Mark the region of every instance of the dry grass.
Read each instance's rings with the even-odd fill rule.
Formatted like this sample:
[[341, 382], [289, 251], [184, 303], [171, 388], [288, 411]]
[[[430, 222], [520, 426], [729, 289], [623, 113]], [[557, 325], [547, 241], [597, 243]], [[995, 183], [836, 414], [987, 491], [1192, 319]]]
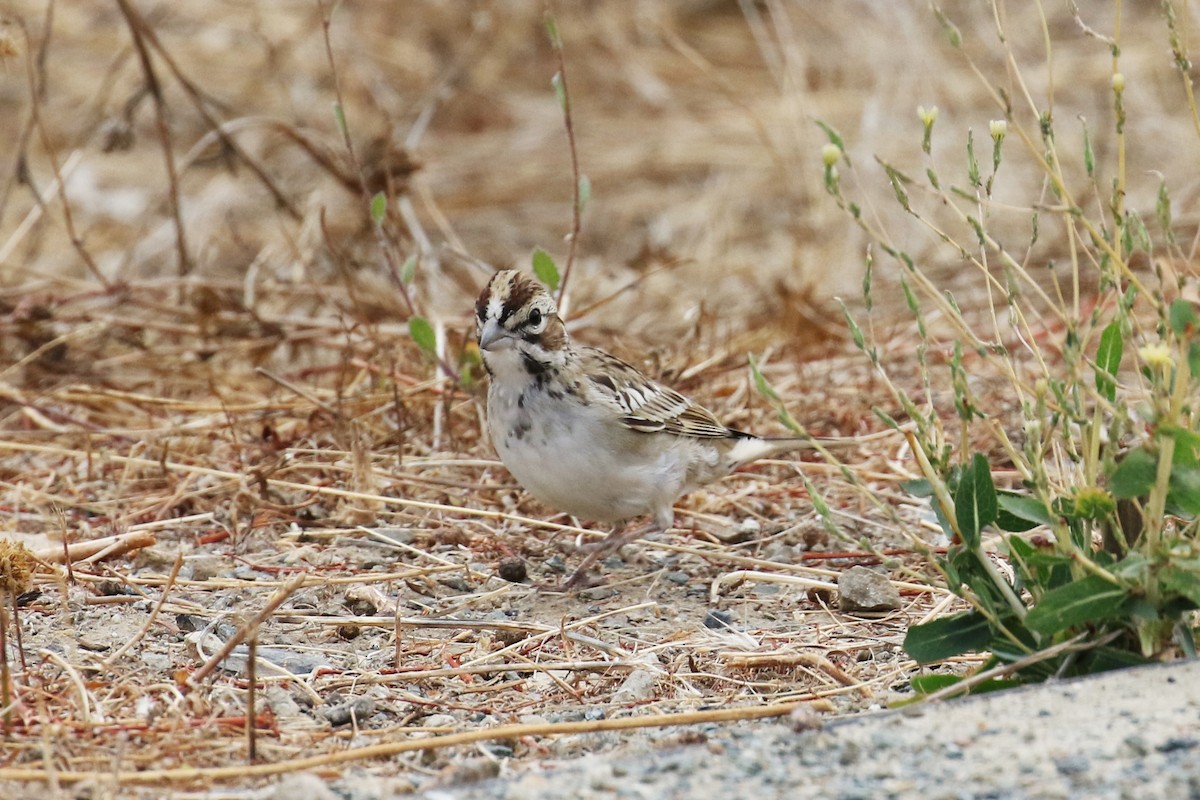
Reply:
[[[840, 456], [856, 477], [894, 500], [889, 509], [872, 508], [836, 468], [817, 461], [763, 464], [685, 501], [680, 529], [607, 562], [608, 586], [570, 597], [546, 595], [496, 576], [501, 561], [522, 558], [536, 578], [577, 557], [569, 542], [594, 535], [534, 504], [515, 487], [482, 438], [478, 393], [448, 382], [405, 336], [409, 308], [388, 273], [413, 254], [420, 259], [410, 302], [436, 325], [452, 365], [471, 331], [467, 311], [484, 273], [474, 260], [524, 264], [534, 245], [565, 255], [572, 182], [560, 113], [547, 86], [556, 61], [543, 33], [541, 4], [370, 4], [339, 9], [329, 32], [335, 64], [326, 57], [321, 8], [312, 4], [55, 4], [18, 0], [6, 6], [3, 136], [12, 146], [0, 199], [0, 520], [4, 536], [39, 551], [30, 590], [5, 600], [8, 675], [0, 779], [7, 795], [67, 796], [83, 781], [100, 797], [248, 782], [300, 768], [335, 776], [352, 762], [405, 788], [491, 770], [501, 761], [571, 755], [628, 741], [607, 731], [784, 714], [798, 702], [845, 714], [885, 701], [916, 668], [899, 647], [906, 625], [946, 607], [942, 593], [905, 582], [903, 610], [877, 619], [840, 614], [820, 587], [889, 548], [898, 582], [922, 572], [897, 518], [920, 530], [923, 510], [896, 487], [912, 475], [902, 438], [875, 438]], [[745, 352], [765, 353], [765, 372], [813, 433], [852, 436], [879, 429], [870, 408], [890, 403], [841, 333], [828, 298], [856, 292], [864, 242], [821, 192], [818, 115], [890, 161], [917, 161], [917, 103], [941, 105], [947, 128], [983, 127], [996, 113], [922, 8], [857, 4], [813, 12], [757, 5], [750, 25], [735, 3], [680, 2], [561, 10], [581, 162], [593, 185], [573, 287], [576, 334], [631, 356], [745, 429], [776, 430], [745, 377]], [[1100, 116], [1108, 73], [1067, 15], [1057, 20], [1060, 112]], [[1130, 79], [1169, 81], [1161, 29], [1151, 21], [1130, 20], [1125, 40]], [[802, 470], [827, 500], [851, 541], [831, 541], [797, 477]], [[394, 193], [381, 233], [373, 230], [357, 175]], [[878, 324], [900, 355], [917, 341], [886, 297]], [[50, 562], [65, 547], [113, 535], [115, 548]], [[343, 144], [331, 107], [340, 90], [355, 156]], [[138, 42], [153, 63], [162, 101], [148, 93]], [[1133, 148], [1131, 172], [1167, 157]], [[732, 630], [706, 628], [707, 612], [730, 612]], [[958, 161], [961, 142], [940, 141], [939, 158]], [[959, 22], [986, 42], [987, 18]], [[253, 681], [246, 675], [250, 643], [257, 652]], [[876, 215], [894, 215], [882, 188]]]

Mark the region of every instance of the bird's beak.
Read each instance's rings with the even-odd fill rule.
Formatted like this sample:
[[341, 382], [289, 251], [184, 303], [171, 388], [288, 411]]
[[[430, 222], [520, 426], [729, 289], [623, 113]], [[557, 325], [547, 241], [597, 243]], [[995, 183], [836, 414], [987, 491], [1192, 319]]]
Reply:
[[487, 319], [479, 333], [479, 346], [481, 350], [489, 351], [511, 343], [512, 337], [510, 333], [494, 319]]

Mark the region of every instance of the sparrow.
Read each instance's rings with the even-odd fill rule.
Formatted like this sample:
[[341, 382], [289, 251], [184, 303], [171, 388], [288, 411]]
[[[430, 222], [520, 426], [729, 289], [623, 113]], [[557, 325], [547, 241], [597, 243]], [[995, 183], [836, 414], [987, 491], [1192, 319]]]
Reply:
[[[802, 437], [764, 438], [727, 427], [713, 413], [605, 351], [572, 342], [551, 293], [535, 279], [512, 269], [496, 272], [479, 295], [475, 308], [477, 341], [489, 379], [487, 399], [487, 427], [500, 460], [526, 491], [546, 505], [586, 521], [619, 524], [649, 514], [654, 528], [664, 532], [673, 526], [675, 502], [683, 495], [730, 474], [744, 464], [810, 445], [810, 440]], [[559, 590], [570, 590], [585, 582], [588, 567], [601, 555], [629, 541], [619, 526], [589, 554]]]

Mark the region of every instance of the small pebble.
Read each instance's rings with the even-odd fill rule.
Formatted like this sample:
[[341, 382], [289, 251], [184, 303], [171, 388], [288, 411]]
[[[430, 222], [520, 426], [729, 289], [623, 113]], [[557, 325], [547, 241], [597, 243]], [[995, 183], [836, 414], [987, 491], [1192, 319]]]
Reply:
[[814, 587], [807, 590], [807, 597], [810, 602], [821, 605], [828, 605], [833, 602], [834, 594], [831, 590], [819, 587]]
[[513, 747], [506, 744], [495, 742], [480, 744], [481, 749], [488, 753], [495, 758], [511, 758], [515, 752]]
[[322, 716], [334, 727], [339, 727], [348, 724], [353, 720], [357, 720], [360, 725], [364, 719], [375, 712], [375, 702], [373, 698], [363, 697], [322, 710]]
[[731, 613], [725, 611], [715, 610], [710, 610], [705, 617], [703, 623], [706, 628], [718, 630], [728, 630], [732, 629], [733, 617]]
[[662, 671], [645, 669], [638, 669], [631, 672], [625, 680], [612, 696], [612, 702], [616, 704], [625, 704], [642, 702], [653, 697], [655, 686]]
[[617, 590], [611, 587], [603, 585], [589, 588], [579, 592], [579, 597], [585, 600], [594, 602], [610, 598], [618, 594]]
[[80, 636], [77, 641], [79, 646], [83, 649], [94, 652], [103, 652], [109, 650], [111, 645], [106, 642], [84, 636]]
[[1134, 734], [1124, 738], [1123, 743], [1133, 757], [1141, 758], [1146, 756], [1149, 751], [1144, 738], [1139, 735]]
[[352, 598], [345, 601], [345, 606], [350, 613], [357, 616], [374, 616], [378, 610], [375, 604], [364, 598]]
[[1162, 743], [1156, 746], [1155, 750], [1160, 753], [1169, 753], [1182, 750], [1189, 750], [1197, 747], [1200, 743], [1197, 739], [1191, 738], [1173, 737]]
[[1090, 767], [1090, 762], [1088, 758], [1080, 754], [1068, 756], [1054, 759], [1054, 763], [1058, 772], [1063, 775], [1074, 775], [1086, 773]]
[[850, 741], [843, 746], [837, 758], [839, 764], [843, 766], [849, 766], [859, 761], [863, 755], [860, 747], [857, 743]]
[[511, 583], [521, 583], [528, 579], [528, 574], [525, 562], [519, 558], [507, 558], [500, 562], [497, 572], [500, 578]]
[[691, 577], [688, 573], [680, 571], [673, 571], [666, 573], [665, 578], [671, 582], [680, 585], [684, 585], [688, 583]]
[[379, 536], [403, 544], [411, 544], [416, 536], [416, 531], [406, 528], [386, 528], [375, 528], [374, 533]]

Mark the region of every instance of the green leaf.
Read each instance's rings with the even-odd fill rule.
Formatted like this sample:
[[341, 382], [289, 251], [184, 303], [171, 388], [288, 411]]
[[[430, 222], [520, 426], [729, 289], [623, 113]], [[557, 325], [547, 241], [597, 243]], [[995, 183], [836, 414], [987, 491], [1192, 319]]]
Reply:
[[956, 536], [954, 527], [946, 514], [943, 504], [935, 496], [929, 500], [929, 506], [939, 527], [942, 532], [948, 539], [953, 540]]
[[1167, 502], [1173, 512], [1181, 516], [1195, 516], [1200, 515], [1200, 468], [1193, 464], [1186, 464], [1178, 462], [1173, 463], [1169, 480], [1169, 486]]
[[1119, 321], [1113, 321], [1102, 332], [1096, 358], [1096, 369], [1095, 382], [1097, 390], [1111, 402], [1115, 401], [1117, 385], [1115, 380], [1123, 353], [1123, 344]]
[[1007, 532], [1023, 532], [1039, 525], [1049, 525], [1052, 520], [1050, 511], [1043, 502], [1034, 497], [1002, 491], [997, 494], [999, 509], [996, 521], [999, 528]]
[[1168, 591], [1184, 596], [1193, 603], [1200, 605], [1200, 572], [1177, 565], [1169, 565], [1159, 572], [1158, 578], [1160, 587]]
[[885, 162], [880, 162], [884, 169], [891, 183], [898, 202], [906, 211], [910, 209], [910, 201], [909, 196], [906, 190], [906, 185], [911, 184], [911, 180], [902, 172], [896, 168]]
[[762, 374], [753, 355], [748, 355], [748, 360], [752, 375], [758, 392], [765, 397], [776, 402], [780, 402], [781, 398], [777, 392], [770, 384]]
[[344, 136], [348, 135], [348, 127], [343, 106], [339, 103], [335, 102], [333, 106], [336, 124], [340, 133]]
[[[1003, 541], [1008, 553], [1008, 559], [1015, 571], [1014, 588], [1019, 591], [1026, 589], [1034, 593], [1034, 597], [1040, 596], [1042, 590], [1049, 588], [1046, 581], [1053, 574], [1045, 563], [1048, 554], [1038, 550], [1028, 542], [1018, 536], [1006, 536]], [[1060, 563], [1070, 563], [1066, 557], [1057, 557]], [[1058, 566], [1050, 563], [1049, 567]]]
[[960, 47], [962, 43], [962, 36], [960, 31], [941, 10], [938, 6], [934, 5], [932, 9], [948, 38], [950, 45], [956, 49]]
[[962, 676], [940, 673], [913, 676], [910, 680], [910, 684], [914, 692], [918, 694], [928, 695], [952, 685], [959, 683], [963, 680]]
[[1167, 234], [1169, 242], [1173, 244], [1174, 238], [1170, 197], [1165, 180], [1160, 181], [1156, 205], [1156, 213], [1158, 217], [1160, 225]]
[[1177, 426], [1164, 424], [1158, 427], [1157, 432], [1174, 440], [1175, 446], [1169, 479], [1167, 503], [1169, 512], [1178, 516], [1195, 517], [1200, 516], [1200, 433]]
[[964, 470], [955, 494], [955, 514], [958, 527], [966, 545], [972, 549], [979, 546], [981, 529], [996, 520], [998, 512], [997, 496], [987, 460], [982, 454], [976, 453], [973, 457], [970, 465]]
[[1180, 463], [1195, 464], [1200, 463], [1200, 433], [1176, 425], [1162, 424], [1156, 428], [1156, 432], [1170, 437], [1176, 441], [1176, 448], [1174, 456], [1174, 463]]
[[578, 182], [578, 210], [581, 215], [592, 197], [591, 185], [590, 180], [587, 175], [580, 175]]
[[852, 336], [852, 341], [859, 350], [866, 352], [866, 348], [865, 337], [860, 327], [847, 308], [843, 303], [842, 307], [843, 315]]
[[562, 48], [562, 43], [555, 18], [551, 15], [547, 14], [544, 20], [545, 27], [550, 43], [556, 50]]
[[430, 355], [436, 355], [437, 348], [435, 331], [428, 321], [421, 317], [414, 316], [409, 319], [408, 325], [410, 336], [414, 343], [424, 352]]
[[371, 198], [370, 205], [370, 215], [373, 221], [378, 225], [382, 223], [386, 216], [387, 208], [387, 197], [385, 193], [380, 191]]
[[968, 129], [967, 149], [968, 163], [968, 179], [972, 186], [979, 187], [981, 182], [979, 168], [974, 149], [973, 130]]
[[1089, 674], [1143, 665], [1151, 661], [1137, 653], [1110, 646], [1105, 646], [1096, 649], [1083, 656], [1081, 660], [1084, 666], [1083, 674]]
[[921, 478], [904, 481], [900, 484], [900, 488], [907, 493], [915, 497], [922, 498], [928, 498], [933, 496], [933, 487], [928, 479]]
[[781, 397], [762, 374], [753, 355], [748, 353], [748, 361], [755, 384], [759, 393], [768, 399], [775, 408], [781, 423], [794, 432], [807, 436], [807, 433], [788, 411]]
[[968, 611], [956, 615], [935, 619], [927, 623], [910, 627], [904, 641], [904, 650], [919, 663], [925, 664], [953, 657], [985, 647], [992, 637], [988, 620], [976, 611]]
[[411, 284], [414, 278], [418, 260], [418, 256], [414, 253], [409, 256], [402, 265], [400, 272], [400, 279], [402, 284], [406, 286]]
[[[917, 695], [927, 696], [945, 688], [962, 682], [963, 676], [949, 675], [940, 673], [915, 676], [910, 679], [910, 684]], [[1014, 688], [1021, 686], [1022, 682], [1018, 680], [1008, 679], [991, 679], [975, 685], [969, 690], [972, 695]], [[924, 698], [919, 697], [907, 702], [914, 702]]]
[[1088, 177], [1094, 177], [1095, 173], [1095, 161], [1094, 150], [1092, 145], [1089, 130], [1085, 124], [1083, 130], [1084, 163]]
[[1199, 319], [1197, 315], [1196, 310], [1190, 302], [1181, 298], [1171, 302], [1168, 313], [1168, 321], [1173, 332], [1178, 336], [1183, 337], [1190, 331], [1197, 331]]
[[567, 100], [565, 87], [561, 71], [555, 73], [552, 77], [551, 84], [558, 102], [561, 110], [565, 113], [567, 109]]
[[560, 283], [560, 275], [557, 267], [551, 256], [541, 248], [536, 248], [532, 257], [532, 268], [538, 279], [552, 292], [556, 290]]
[[1082, 625], [1099, 623], [1114, 618], [1119, 615], [1129, 596], [1128, 590], [1097, 575], [1090, 575], [1046, 593], [1026, 617], [1025, 624], [1030, 630], [1047, 635]]
[[1156, 481], [1157, 457], [1143, 449], [1135, 449], [1127, 454], [1117, 465], [1109, 477], [1109, 490], [1119, 499], [1142, 497], [1150, 491]]

